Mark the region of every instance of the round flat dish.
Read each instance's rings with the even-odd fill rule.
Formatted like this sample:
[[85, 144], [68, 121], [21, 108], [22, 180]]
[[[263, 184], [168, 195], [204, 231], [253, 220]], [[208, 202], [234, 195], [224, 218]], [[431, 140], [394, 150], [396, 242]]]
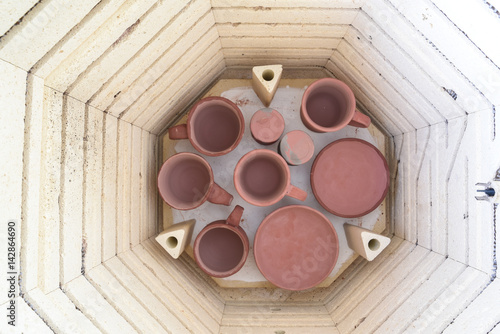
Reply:
[[331, 222], [320, 212], [312, 208], [301, 205], [290, 205], [276, 210], [267, 216], [260, 225], [255, 236], [254, 245], [254, 253], [257, 266], [266, 279], [278, 287], [289, 290], [299, 291], [311, 288], [322, 282], [331, 273], [338, 259], [339, 249], [338, 236]]
[[390, 178], [388, 165], [382, 153], [373, 145], [363, 140], [352, 138], [348, 138], [335, 141], [328, 145], [319, 153], [314, 162], [311, 171], [311, 186], [314, 194], [319, 203], [328, 211], [340, 217], [351, 218], [364, 216], [378, 207], [384, 199], [388, 191]]
[[307, 162], [313, 157], [314, 153], [314, 143], [311, 137], [306, 133], [300, 130], [295, 130], [287, 133], [281, 140], [278, 146], [278, 153], [286, 160], [289, 165], [299, 165], [303, 164]]
[[263, 145], [268, 145], [272, 144], [278, 140], [282, 134], [285, 128], [285, 122], [283, 117], [277, 110], [270, 108], [262, 108], [255, 112], [251, 119], [250, 126], [251, 133], [254, 139], [259, 143]]

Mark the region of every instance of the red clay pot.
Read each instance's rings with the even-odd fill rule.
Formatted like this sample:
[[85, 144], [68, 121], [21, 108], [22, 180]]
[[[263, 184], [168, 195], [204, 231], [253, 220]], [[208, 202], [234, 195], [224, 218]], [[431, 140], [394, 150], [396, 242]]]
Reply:
[[230, 152], [236, 148], [241, 140], [244, 132], [244, 118], [238, 106], [226, 98], [220, 97], [208, 97], [199, 101], [193, 106], [188, 115], [187, 123], [175, 126], [168, 129], [169, 139], [189, 139], [194, 148], [204, 155], [211, 156], [218, 156], [226, 154]]
[[213, 172], [211, 166], [204, 158], [197, 154], [184, 152], [172, 156], [163, 163], [158, 175], [158, 187], [160, 194], [165, 202], [175, 209], [184, 210], [188, 210], [193, 209], [208, 201], [215, 204], [230, 205], [234, 197], [214, 182]]
[[257, 149], [247, 153], [240, 159], [235, 168], [234, 175], [234, 184], [237, 191], [242, 198], [249, 203], [258, 206], [267, 206], [275, 204], [282, 199], [285, 195], [304, 201], [307, 196], [306, 192], [290, 184], [291, 177], [289, 168], [285, 160], [278, 154], [270, 150], [264, 149]]
[[284, 158], [289, 165], [299, 165], [303, 164], [307, 162], [313, 157], [314, 153], [314, 143], [312, 139], [308, 134], [303, 131], [299, 130], [295, 130], [287, 133], [281, 140], [278, 146], [278, 151], [280, 155]]
[[263, 108], [255, 112], [251, 120], [250, 124], [250, 128], [252, 136], [259, 144], [266, 145], [270, 145], [276, 142], [280, 138], [283, 133], [285, 126], [285, 122], [282, 115], [276, 110], [271, 108]]
[[328, 145], [319, 153], [314, 162], [311, 171], [311, 186], [314, 194], [319, 203], [328, 211], [340, 217], [351, 218], [364, 216], [378, 207], [384, 199], [388, 191], [390, 178], [388, 165], [383, 155], [375, 146], [361, 139], [348, 138], [335, 141]]
[[337, 233], [329, 220], [320, 212], [312, 208], [301, 205], [292, 205], [280, 208], [271, 213], [262, 221], [255, 235], [254, 246], [255, 261], [260, 271], [268, 281], [281, 288], [291, 290], [304, 290], [314, 287], [328, 277], [335, 266], [339, 253], [339, 245]]
[[346, 84], [339, 80], [331, 78], [323, 78], [312, 83], [305, 91], [302, 98], [300, 114], [303, 124], [312, 131], [321, 133], [337, 131], [348, 125], [357, 127], [366, 128], [372, 123], [369, 117], [356, 110], [356, 103], [354, 95], [350, 88]]
[[240, 270], [243, 266], [247, 258], [249, 250], [249, 241], [245, 232], [239, 225], [244, 209], [237, 205], [226, 220], [221, 220], [210, 223], [200, 232], [195, 240], [194, 247], [194, 254], [195, 260], [199, 267], [206, 273], [211, 276], [220, 278], [231, 276]]

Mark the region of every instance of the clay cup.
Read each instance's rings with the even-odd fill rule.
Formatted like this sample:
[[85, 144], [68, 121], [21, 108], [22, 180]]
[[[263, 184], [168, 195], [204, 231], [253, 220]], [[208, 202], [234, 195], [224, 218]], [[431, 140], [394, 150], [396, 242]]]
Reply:
[[226, 98], [220, 97], [207, 97], [196, 103], [191, 109], [188, 115], [187, 123], [168, 128], [169, 138], [174, 140], [183, 139], [189, 139], [194, 148], [201, 153], [208, 156], [218, 156], [226, 154], [230, 152], [236, 148], [241, 140], [244, 132], [244, 118], [238, 106]]
[[198, 154], [183, 152], [174, 155], [167, 159], [162, 166], [158, 175], [158, 187], [160, 194], [165, 202], [175, 209], [184, 210], [188, 210], [196, 208], [206, 201], [216, 204], [220, 204], [228, 206], [232, 203], [233, 196], [216, 184], [214, 180], [212, 168], [206, 160]]
[[210, 276], [219, 278], [231, 276], [240, 270], [243, 266], [247, 258], [249, 251], [249, 241], [245, 232], [239, 225], [244, 209], [237, 205], [227, 219], [213, 222], [207, 225], [198, 235], [194, 243], [194, 253], [195, 261], [202, 270]]
[[348, 125], [362, 128], [366, 128], [372, 123], [369, 117], [356, 110], [356, 103], [354, 95], [350, 88], [343, 82], [339, 80], [331, 78], [323, 78], [312, 83], [305, 91], [302, 98], [300, 114], [303, 123], [309, 130], [321, 133], [337, 131]]
[[274, 204], [281, 200], [285, 195], [304, 201], [308, 194], [303, 190], [291, 185], [291, 177], [289, 168], [285, 160], [278, 154], [270, 150], [264, 149], [256, 149], [246, 154], [240, 159], [235, 168], [234, 175], [234, 184], [237, 191], [242, 198], [249, 203], [258, 206], [269, 206]]

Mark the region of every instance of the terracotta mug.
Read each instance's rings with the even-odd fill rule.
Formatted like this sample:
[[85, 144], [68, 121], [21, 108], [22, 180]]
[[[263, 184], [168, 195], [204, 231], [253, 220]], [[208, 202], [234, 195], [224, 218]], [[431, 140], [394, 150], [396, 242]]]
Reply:
[[303, 123], [309, 130], [320, 133], [337, 131], [348, 125], [357, 127], [366, 128], [371, 124], [371, 119], [367, 116], [356, 110], [356, 103], [354, 95], [350, 88], [343, 82], [339, 80], [331, 78], [323, 78], [312, 83], [305, 91], [302, 98], [300, 114]]
[[188, 115], [187, 123], [168, 128], [169, 138], [174, 140], [183, 139], [189, 139], [194, 148], [201, 153], [210, 156], [218, 156], [226, 154], [230, 152], [236, 148], [241, 140], [244, 132], [244, 118], [238, 106], [226, 98], [220, 97], [207, 97], [196, 103], [191, 109]]
[[247, 258], [249, 251], [249, 241], [245, 232], [239, 225], [244, 210], [241, 206], [237, 205], [227, 219], [215, 221], [209, 224], [200, 232], [195, 240], [193, 249], [195, 260], [199, 267], [206, 273], [211, 276], [220, 278], [231, 276], [240, 270], [243, 266]]
[[175, 209], [184, 210], [188, 210], [196, 208], [206, 201], [216, 204], [220, 204], [228, 206], [232, 203], [233, 196], [216, 184], [214, 180], [212, 168], [204, 158], [194, 153], [183, 152], [174, 155], [165, 161], [160, 170], [158, 176], [158, 187], [160, 194], [165, 202]]
[[258, 206], [268, 206], [276, 203], [282, 199], [285, 195], [304, 201], [307, 196], [306, 192], [290, 184], [291, 177], [289, 168], [285, 160], [278, 154], [270, 150], [264, 149], [256, 149], [246, 154], [240, 159], [235, 168], [234, 175], [234, 184], [237, 191], [242, 198], [249, 203]]

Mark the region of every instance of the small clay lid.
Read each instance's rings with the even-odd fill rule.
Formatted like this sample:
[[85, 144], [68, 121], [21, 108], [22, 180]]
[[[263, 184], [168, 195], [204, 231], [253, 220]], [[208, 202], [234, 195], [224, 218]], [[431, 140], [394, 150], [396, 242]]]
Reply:
[[388, 165], [383, 155], [375, 146], [361, 139], [348, 138], [335, 141], [328, 145], [319, 153], [314, 162], [311, 171], [311, 186], [314, 194], [319, 203], [328, 211], [340, 217], [349, 218], [361, 217], [376, 209], [383, 201], [389, 189], [389, 172]]
[[250, 128], [253, 138], [259, 143], [264, 145], [268, 145], [272, 144], [278, 140], [282, 134], [284, 130], [285, 126], [285, 122], [281, 114], [277, 110], [270, 108], [262, 108], [255, 112], [253, 116], [250, 123]]
[[337, 234], [331, 222], [320, 212], [312, 208], [301, 205], [291, 205], [277, 209], [266, 217], [260, 225], [256, 233], [254, 243], [254, 250], [255, 260], [258, 268], [266, 279], [280, 288], [297, 291], [312, 288], [320, 283], [329, 276], [337, 261], [339, 253], [339, 243]]
[[305, 163], [313, 157], [314, 153], [314, 143], [310, 136], [306, 133], [300, 130], [295, 130], [289, 132], [284, 136], [280, 142], [279, 147], [279, 151], [288, 164], [293, 165], [300, 165]]

